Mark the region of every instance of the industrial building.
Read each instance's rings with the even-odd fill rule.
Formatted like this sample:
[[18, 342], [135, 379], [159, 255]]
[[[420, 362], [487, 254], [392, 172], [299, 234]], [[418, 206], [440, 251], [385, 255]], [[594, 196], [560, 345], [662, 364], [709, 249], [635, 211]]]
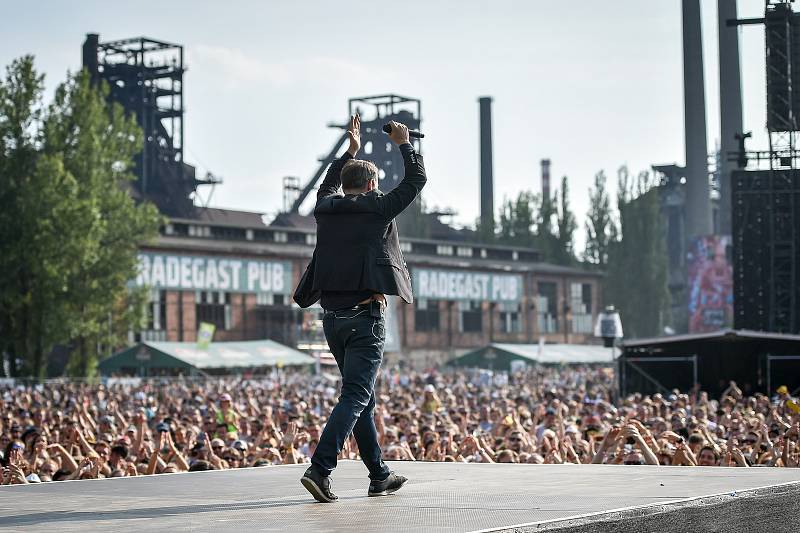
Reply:
[[[291, 295], [313, 252], [315, 237], [312, 217], [297, 217], [313, 226], [303, 228], [265, 224], [260, 214], [210, 208], [198, 210], [197, 218], [171, 218], [157, 242], [141, 250], [142, 269], [137, 284], [151, 287], [148, 328], [131, 336], [133, 341], [195, 341], [200, 321], [216, 325], [215, 341], [268, 339], [312, 351], [326, 351], [321, 325], [322, 308], [314, 307], [303, 311], [292, 302]], [[536, 250], [452, 240], [400, 239], [412, 277], [416, 302], [408, 306], [393, 298], [388, 319], [387, 353], [402, 353], [402, 359], [420, 364], [438, 362], [491, 342], [536, 343], [543, 337], [547, 343], [591, 343], [593, 322], [601, 307], [600, 273], [542, 263]]]
[[[96, 80], [105, 80], [111, 88], [110, 97], [135, 115], [145, 134], [144, 151], [137, 157], [132, 195], [152, 201], [169, 218], [157, 240], [140, 250], [140, 274], [133, 284], [149, 288], [148, 327], [130, 334], [130, 342], [194, 342], [202, 322], [215, 325], [214, 341], [241, 341], [267, 339], [322, 355], [328, 350], [321, 327], [321, 308], [299, 309], [290, 296], [313, 253], [316, 229], [314, 218], [300, 212], [330, 163], [340, 154], [347, 137], [342, 124], [330, 126], [343, 130], [313, 176], [302, 186], [297, 178], [284, 178], [284, 210], [270, 221], [264, 214], [196, 206], [193, 196], [200, 186], [214, 186], [221, 181], [210, 174], [201, 179], [195, 176], [195, 169], [184, 161], [183, 46], [143, 37], [102, 43], [97, 34], [89, 34], [83, 46], [84, 66]], [[444, 213], [424, 213], [419, 199], [398, 218], [402, 248], [412, 276], [415, 304], [403, 305], [392, 297], [387, 322], [387, 353], [416, 364], [437, 363], [491, 342], [518, 343], [591, 343], [594, 318], [601, 307], [600, 273], [543, 263], [537, 250], [485, 243], [474, 230], [452, 228], [439, 219]], [[390, 94], [349, 99], [348, 114], [362, 114], [362, 143], [366, 157], [379, 166], [381, 191], [388, 192], [401, 181], [402, 159], [381, 130], [382, 123], [397, 119], [418, 130], [421, 122], [421, 102], [417, 99]], [[491, 227], [494, 212], [492, 162], [491, 97], [479, 98], [481, 164], [479, 197], [483, 222]], [[549, 180], [549, 166], [543, 164], [543, 180]]]

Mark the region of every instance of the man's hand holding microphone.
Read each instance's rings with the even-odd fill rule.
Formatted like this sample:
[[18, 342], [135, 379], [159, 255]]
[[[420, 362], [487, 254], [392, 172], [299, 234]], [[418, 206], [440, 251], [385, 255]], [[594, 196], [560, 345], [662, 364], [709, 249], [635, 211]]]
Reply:
[[[407, 126], [401, 123], [394, 121], [390, 121], [384, 128], [390, 139], [399, 146], [410, 142], [409, 130]], [[388, 132], [386, 126], [391, 128]]]

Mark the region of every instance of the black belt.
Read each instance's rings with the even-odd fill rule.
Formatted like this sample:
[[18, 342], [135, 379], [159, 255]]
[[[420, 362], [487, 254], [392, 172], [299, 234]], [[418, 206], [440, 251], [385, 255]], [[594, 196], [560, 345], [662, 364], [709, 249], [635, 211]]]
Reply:
[[369, 310], [371, 303], [365, 303], [363, 304], [359, 304], [349, 307], [334, 309], [323, 309], [325, 313], [330, 312], [344, 311]]
[[324, 309], [325, 312], [348, 311], [370, 310], [372, 303], [376, 301], [380, 303], [380, 305], [385, 306], [386, 304], [379, 300], [373, 300], [367, 303], [357, 304], [353, 306], [334, 310], [330, 309]]

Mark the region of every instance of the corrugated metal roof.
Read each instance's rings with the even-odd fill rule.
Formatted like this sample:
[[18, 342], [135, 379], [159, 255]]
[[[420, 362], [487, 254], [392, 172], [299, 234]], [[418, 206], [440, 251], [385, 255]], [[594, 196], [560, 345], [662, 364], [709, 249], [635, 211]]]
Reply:
[[195, 211], [195, 217], [189, 218], [185, 218], [175, 217], [170, 219], [175, 222], [196, 223], [202, 223], [219, 226], [266, 229], [267, 227], [263, 220], [264, 214], [260, 213], [229, 209], [215, 208], [206, 208], [198, 207]]
[[236, 342], [212, 342], [207, 350], [200, 350], [194, 342], [143, 342], [122, 350], [99, 362], [100, 372], [113, 372], [125, 368], [193, 368], [198, 369], [221, 368], [307, 365], [314, 363], [314, 359], [309, 355], [271, 340]]
[[503, 352], [513, 356], [521, 357], [530, 361], [542, 364], [556, 364], [560, 363], [575, 364], [588, 363], [595, 364], [612, 362], [612, 350], [599, 345], [553, 344], [517, 344], [494, 343], [474, 351], [466, 353], [457, 359], [470, 356], [478, 352], [485, 352], [492, 350]]
[[671, 343], [686, 342], [715, 339], [732, 341], [754, 339], [788, 341], [800, 342], [800, 335], [767, 332], [748, 330], [742, 330], [724, 329], [714, 332], [690, 334], [685, 334], [639, 339], [633, 339], [621, 342], [621, 347], [638, 347]]
[[145, 344], [165, 353], [199, 368], [253, 367], [282, 365], [286, 366], [312, 364], [315, 360], [308, 355], [295, 349], [270, 340], [260, 340], [258, 341], [226, 342], [212, 342], [207, 350], [198, 349], [197, 344], [188, 342], [146, 342]]

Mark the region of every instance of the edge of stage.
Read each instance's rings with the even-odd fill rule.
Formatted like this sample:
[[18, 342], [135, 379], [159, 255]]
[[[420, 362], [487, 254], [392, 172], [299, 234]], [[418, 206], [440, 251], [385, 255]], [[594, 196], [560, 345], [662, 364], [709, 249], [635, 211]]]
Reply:
[[0, 487], [0, 530], [23, 530], [56, 528], [60, 531], [226, 531], [230, 530], [287, 531], [453, 532], [602, 531], [780, 531], [800, 528], [800, 515], [794, 511], [800, 494], [800, 469], [770, 468], [672, 467], [593, 465], [543, 465], [392, 462], [389, 466], [411, 479], [400, 492], [386, 497], [368, 498], [366, 470], [360, 462], [342, 461], [333, 476], [333, 489], [340, 499], [334, 504], [316, 504], [298, 481], [307, 465], [295, 465], [86, 481], [77, 481]]

